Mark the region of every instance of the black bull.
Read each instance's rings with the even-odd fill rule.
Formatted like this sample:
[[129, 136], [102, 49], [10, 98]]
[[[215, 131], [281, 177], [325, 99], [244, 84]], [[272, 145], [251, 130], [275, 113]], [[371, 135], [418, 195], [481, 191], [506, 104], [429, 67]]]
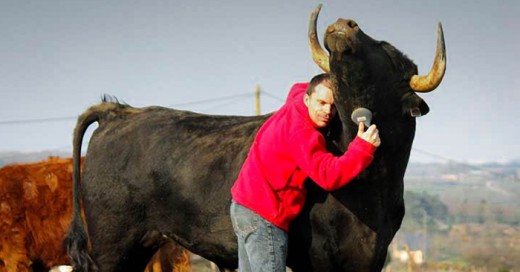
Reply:
[[[98, 269], [102, 271], [142, 271], [152, 254], [167, 239], [172, 239], [193, 252], [213, 261], [221, 268], [234, 269], [237, 265], [237, 245], [229, 217], [230, 191], [257, 131], [270, 115], [251, 117], [206, 115], [160, 107], [135, 108], [114, 102], [105, 101], [80, 115], [74, 137], [74, 215], [68, 235], [68, 249], [77, 271]], [[403, 180], [415, 131], [415, 117], [428, 113], [428, 106], [414, 93], [434, 90], [441, 81], [445, 70], [444, 40], [440, 24], [435, 62], [428, 76], [418, 76], [416, 65], [388, 43], [374, 40], [362, 32], [354, 21], [340, 19], [328, 28], [324, 39], [329, 55], [321, 47], [315, 36], [318, 7], [311, 17], [309, 36], [314, 59], [319, 66], [334, 75], [334, 97], [339, 116], [327, 137], [329, 149], [333, 152], [344, 152], [348, 144], [355, 136], [357, 129], [348, 116], [356, 107], [365, 107], [373, 111], [373, 122], [379, 127], [382, 143], [371, 166], [352, 182], [340, 190], [328, 192], [307, 181], [307, 200], [303, 211], [290, 227], [288, 266], [295, 271], [377, 271], [382, 269], [390, 242], [400, 226], [404, 215]], [[93, 121], [100, 123], [90, 140], [81, 183], [78, 162], [84, 132]], [[80, 203], [84, 207], [86, 225], [81, 219]]]

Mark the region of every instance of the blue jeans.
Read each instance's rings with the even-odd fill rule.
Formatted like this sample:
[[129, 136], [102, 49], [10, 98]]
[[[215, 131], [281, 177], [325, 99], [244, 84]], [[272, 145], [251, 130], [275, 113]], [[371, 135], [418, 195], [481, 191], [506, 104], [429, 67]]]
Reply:
[[230, 208], [230, 213], [233, 227], [238, 240], [239, 272], [258, 272], [262, 271], [277, 272], [286, 272], [286, 261], [288, 245], [288, 234], [283, 230], [277, 227], [249, 209], [233, 201]]

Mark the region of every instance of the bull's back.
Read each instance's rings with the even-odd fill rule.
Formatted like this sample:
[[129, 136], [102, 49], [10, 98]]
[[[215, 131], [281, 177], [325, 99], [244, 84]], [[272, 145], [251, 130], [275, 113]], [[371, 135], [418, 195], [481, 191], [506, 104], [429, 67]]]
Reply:
[[140, 176], [145, 172], [153, 177], [159, 174], [162, 178], [166, 173], [172, 178], [182, 183], [189, 181], [190, 186], [202, 186], [206, 188], [214, 183], [233, 182], [248, 152], [257, 130], [268, 117], [226, 116], [207, 115], [158, 107], [150, 107], [121, 118], [112, 118], [100, 121], [100, 125], [95, 131], [89, 144], [85, 172], [94, 171], [97, 175], [101, 174], [99, 169], [104, 169], [112, 171], [125, 171], [127, 177]]
[[[123, 224], [149, 230], [153, 229], [175, 237], [182, 244], [187, 242], [212, 247], [212, 243], [205, 243], [199, 239], [215, 242], [215, 238], [224, 244], [234, 239], [228, 216], [228, 207], [231, 196], [230, 188], [235, 180], [248, 152], [257, 130], [268, 117], [218, 116], [206, 115], [157, 107], [134, 110], [131, 114], [111, 116], [99, 121], [99, 126], [92, 136], [87, 153], [82, 184], [86, 214], [94, 226], [89, 227], [89, 231], [102, 232], [105, 227], [100, 224], [98, 229], [95, 222], [103, 222], [103, 224]], [[197, 248], [189, 248], [195, 253], [209, 250], [201, 247]], [[206, 232], [204, 236], [192, 231], [195, 229]]]

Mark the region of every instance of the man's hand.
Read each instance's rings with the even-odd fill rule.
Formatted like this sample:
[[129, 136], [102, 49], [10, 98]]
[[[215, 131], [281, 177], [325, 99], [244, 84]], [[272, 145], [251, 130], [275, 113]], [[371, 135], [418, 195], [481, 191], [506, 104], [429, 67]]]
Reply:
[[376, 147], [379, 147], [381, 143], [378, 130], [374, 124], [372, 124], [365, 132], [365, 127], [363, 122], [359, 122], [359, 124], [357, 136], [361, 138], [370, 143]]

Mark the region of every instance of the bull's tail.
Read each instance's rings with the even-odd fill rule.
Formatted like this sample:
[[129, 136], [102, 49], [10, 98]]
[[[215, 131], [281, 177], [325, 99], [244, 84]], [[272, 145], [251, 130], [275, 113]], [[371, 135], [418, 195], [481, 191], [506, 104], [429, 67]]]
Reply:
[[85, 132], [90, 125], [95, 122], [99, 122], [105, 118], [110, 113], [119, 109], [127, 107], [118, 103], [107, 102], [104, 97], [104, 102], [89, 109], [79, 117], [74, 131], [73, 142], [73, 186], [72, 203], [73, 207], [72, 218], [69, 228], [66, 240], [66, 244], [68, 253], [75, 271], [98, 271], [97, 267], [88, 252], [88, 236], [85, 224], [82, 217], [81, 208], [82, 195], [81, 197], [81, 184], [80, 180], [81, 174], [81, 148]]

